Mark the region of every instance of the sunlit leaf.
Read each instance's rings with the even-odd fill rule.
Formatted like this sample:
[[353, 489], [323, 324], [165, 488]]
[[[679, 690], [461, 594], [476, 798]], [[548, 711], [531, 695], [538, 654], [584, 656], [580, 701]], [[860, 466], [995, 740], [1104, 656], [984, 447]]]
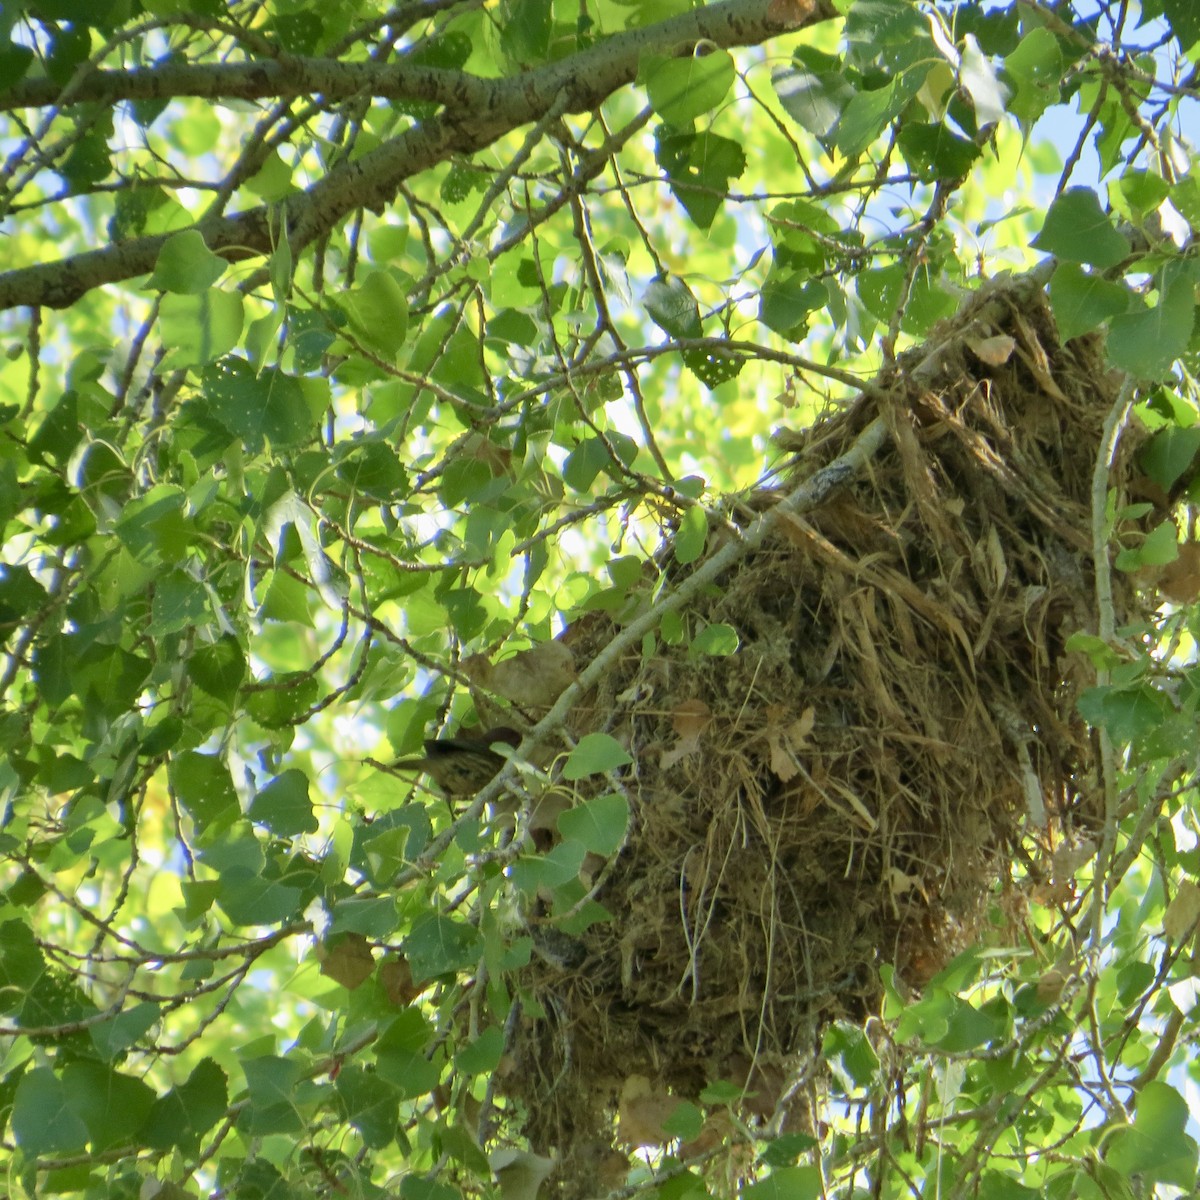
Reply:
[[733, 60], [727, 51], [718, 51], [681, 57], [654, 59], [644, 67], [644, 80], [652, 107], [665, 122], [676, 127], [685, 126], [718, 106], [728, 94], [735, 77]]
[[1101, 268], [1113, 266], [1129, 253], [1129, 242], [1113, 225], [1110, 219], [1102, 210], [1095, 192], [1091, 188], [1075, 187], [1066, 191], [1053, 202], [1048, 211], [1041, 231], [1034, 240], [1035, 246], [1066, 261], [1086, 263]]
[[581, 779], [591, 775], [601, 774], [632, 762], [627, 751], [611, 736], [601, 733], [589, 733], [584, 736], [569, 756], [564, 767], [564, 777], [568, 779]]

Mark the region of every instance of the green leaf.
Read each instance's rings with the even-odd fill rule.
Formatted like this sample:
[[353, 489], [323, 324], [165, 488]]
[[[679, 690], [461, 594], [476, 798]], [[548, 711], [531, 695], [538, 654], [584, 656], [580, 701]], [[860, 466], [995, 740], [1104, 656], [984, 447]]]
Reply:
[[25, 1073], [17, 1086], [10, 1120], [14, 1141], [25, 1154], [33, 1156], [51, 1153], [77, 1153], [83, 1150], [88, 1140], [88, 1128], [69, 1104], [67, 1085], [48, 1068], [38, 1067]]
[[1041, 231], [1033, 241], [1034, 246], [1065, 261], [1091, 264], [1101, 269], [1112, 267], [1130, 254], [1130, 243], [1113, 225], [1109, 217], [1102, 210], [1096, 193], [1090, 188], [1074, 187], [1057, 197], [1049, 208]]
[[32, 64], [34, 59], [33, 51], [29, 47], [12, 43], [8, 43], [0, 47], [0, 78], [4, 78], [8, 82], [9, 86], [13, 86], [23, 78]]
[[807, 270], [795, 271], [783, 266], [777, 258], [764, 282], [760, 298], [759, 319], [773, 331], [792, 340], [799, 340], [808, 332], [808, 318], [828, 305], [829, 296], [824, 286], [812, 278]]
[[866, 1087], [875, 1081], [880, 1065], [878, 1056], [861, 1028], [839, 1020], [826, 1031], [822, 1046], [822, 1055], [852, 1087]]
[[454, 70], [461, 68], [467, 63], [474, 47], [470, 35], [459, 29], [450, 29], [417, 42], [415, 47], [408, 55], [412, 63]]
[[1150, 565], [1162, 565], [1175, 561], [1178, 557], [1178, 530], [1172, 520], [1164, 520], [1149, 533], [1138, 550], [1139, 564]]
[[[350, 857], [351, 865], [365, 874], [378, 886], [386, 886], [404, 863], [415, 859], [423, 853], [432, 835], [429, 813], [423, 805], [410, 804], [382, 814], [366, 826], [356, 826]], [[396, 785], [392, 777], [382, 776], [388, 791], [394, 794]]]
[[1178, 40], [1182, 49], [1188, 52], [1200, 39], [1200, 9], [1190, 0], [1163, 0], [1162, 10], [1168, 19], [1173, 33]]
[[1156, 172], [1143, 170], [1126, 172], [1115, 182], [1119, 196], [1127, 205], [1135, 219], [1143, 220], [1160, 208], [1162, 201], [1170, 195], [1170, 185]]
[[406, 491], [408, 486], [407, 474], [393, 447], [370, 434], [335, 449], [337, 477], [356, 491], [377, 500], [387, 501]]
[[745, 1094], [745, 1087], [726, 1080], [718, 1080], [708, 1084], [700, 1091], [699, 1098], [702, 1103], [709, 1105], [727, 1105], [739, 1103]]
[[553, 20], [551, 0], [506, 0], [502, 7], [501, 34], [500, 40], [504, 51], [517, 66], [524, 68], [534, 66], [544, 61], [548, 57]]
[[1076, 652], [1085, 654], [1097, 668], [1110, 670], [1123, 661], [1121, 657], [1104, 639], [1077, 630], [1067, 640], [1065, 646], [1066, 652]]
[[383, 1054], [397, 1052], [422, 1053], [434, 1038], [434, 1032], [418, 1007], [413, 1007], [405, 1010], [389, 1023], [381, 1033], [377, 1045], [381, 1058]]
[[154, 587], [149, 632], [155, 636], [161, 636], [201, 625], [209, 612], [209, 598], [203, 584], [183, 571], [176, 570], [167, 572], [159, 578]]
[[659, 276], [650, 283], [643, 294], [642, 300], [647, 312], [653, 321], [672, 338], [696, 338], [703, 335], [698, 304], [693, 294], [684, 282], [676, 276], [665, 277]]
[[351, 329], [366, 346], [380, 350], [386, 359], [393, 362], [406, 341], [408, 325], [408, 306], [404, 287], [393, 270], [376, 269], [367, 273], [360, 285], [337, 297], [337, 303], [348, 316]]
[[1161, 1182], [1186, 1190], [1194, 1188], [1197, 1168], [1197, 1142], [1185, 1132], [1190, 1115], [1188, 1105], [1175, 1088], [1164, 1082], [1151, 1079], [1137, 1095], [1134, 1123], [1131, 1128], [1118, 1129], [1106, 1143], [1106, 1162], [1127, 1178], [1138, 1176], [1150, 1183]]
[[11, 1015], [20, 1012], [27, 994], [46, 971], [46, 963], [29, 927], [23, 920], [9, 920], [0, 925], [0, 1012]]
[[[269, 203], [279, 202], [294, 190], [292, 170], [277, 151], [272, 151], [266, 158], [262, 165], [245, 183], [247, 190]], [[291, 249], [289, 242], [283, 237], [276, 242], [271, 258], [272, 281], [278, 298], [282, 300], [286, 295], [288, 288], [279, 286], [283, 279], [290, 275]]]
[[227, 703], [231, 703], [246, 675], [246, 659], [240, 643], [235, 636], [227, 634], [214, 643], [197, 647], [188, 660], [188, 673], [193, 683], [212, 696]]
[[611, 735], [600, 733], [591, 733], [584, 736], [568, 757], [562, 773], [566, 779], [574, 781], [593, 775], [605, 773], [631, 763], [632, 759], [626, 750]]
[[1156, 731], [1160, 724], [1174, 715], [1174, 707], [1166, 696], [1147, 683], [1136, 687], [1122, 688], [1108, 686], [1091, 688], [1082, 693], [1077, 702], [1078, 711], [1091, 726], [1106, 728], [1114, 743], [1122, 746], [1135, 743], [1146, 738]]
[[1065, 64], [1063, 52], [1058, 39], [1046, 28], [1038, 27], [1029, 31], [1005, 58], [1004, 68], [1015, 89], [1007, 108], [1017, 119], [1026, 134], [1046, 109], [1059, 101]]
[[273, 779], [258, 792], [251, 803], [248, 814], [251, 820], [265, 826], [280, 837], [288, 838], [307, 833], [315, 833], [319, 827], [309, 795], [309, 779], [301, 770], [289, 769]]
[[487, 175], [483, 169], [465, 162], [453, 162], [442, 182], [439, 193], [442, 201], [449, 205], [460, 204], [472, 195], [486, 192], [488, 184]]
[[211, 252], [201, 234], [193, 229], [174, 234], [163, 245], [154, 271], [147, 283], [150, 288], [183, 295], [201, 295], [207, 292], [225, 270], [227, 262]]
[[319, 682], [310, 672], [291, 672], [256, 685], [254, 690], [248, 691], [245, 698], [247, 713], [266, 729], [281, 729], [290, 727], [303, 720], [318, 700]]
[[1165, 491], [1169, 491], [1192, 466], [1200, 449], [1200, 424], [1183, 429], [1176, 425], [1168, 425], [1154, 434], [1146, 445], [1141, 448], [1138, 457], [1138, 464], [1154, 482]]
[[299, 1133], [304, 1124], [295, 1100], [295, 1090], [302, 1074], [302, 1066], [297, 1060], [273, 1055], [266, 1055], [242, 1061], [248, 1089], [248, 1108], [247, 1113], [249, 1129], [259, 1135], [278, 1133]]
[[184, 557], [195, 534], [194, 527], [185, 514], [186, 494], [176, 486], [161, 484], [128, 502], [115, 526], [115, 532], [137, 562], [150, 566], [177, 562]]
[[186, 1152], [193, 1152], [199, 1148], [201, 1138], [225, 1115], [228, 1103], [226, 1075], [211, 1058], [205, 1058], [194, 1068], [186, 1082], [173, 1088], [153, 1104], [142, 1135], [148, 1147], [163, 1150], [178, 1148]]
[[671, 190], [700, 229], [708, 230], [722, 205], [731, 181], [742, 174], [746, 166], [745, 152], [738, 143], [708, 131], [697, 133], [681, 131], [665, 125], [656, 131], [655, 152], [656, 159], [669, 178]]
[[812, 47], [800, 46], [794, 52], [793, 65], [776, 69], [772, 75], [772, 82], [782, 107], [798, 124], [818, 138], [828, 138], [855, 95], [855, 90], [847, 80], [844, 63], [839, 57], [826, 54]]
[[38, 425], [29, 442], [30, 461], [40, 463], [48, 460], [64, 466], [71, 457], [82, 436], [79, 412], [80, 402], [78, 394], [71, 389], [62, 394]]
[[978, 1006], [951, 995], [947, 1000], [946, 1028], [936, 1042], [939, 1048], [949, 1053], [962, 1053], [1001, 1041], [1009, 1030], [1011, 1023], [1006, 1020], [1006, 1010], [1002, 1001], [1000, 1007]]
[[511, 873], [512, 882], [519, 892], [531, 899], [551, 893], [577, 882], [579, 873], [587, 851], [581, 843], [571, 840], [564, 840], [555, 845], [547, 853], [524, 855], [512, 864]]
[[838, 0], [836, 8], [846, 16], [844, 35], [850, 46], [849, 60], [852, 66], [865, 71], [881, 69], [894, 73], [903, 72], [905, 68], [928, 59], [936, 51], [931, 41], [928, 23], [914, 6], [902, 0]]
[[59, 170], [71, 193], [82, 193], [90, 191], [109, 176], [112, 170], [112, 163], [107, 134], [103, 128], [103, 124], [111, 124], [111, 117], [85, 132], [76, 140]]
[[692, 653], [716, 656], [727, 656], [735, 653], [739, 645], [739, 639], [736, 631], [730, 624], [714, 623], [707, 626], [691, 640], [690, 649]]
[[382, 940], [391, 936], [396, 931], [397, 917], [395, 900], [389, 896], [368, 898], [349, 898], [337, 901], [333, 907], [329, 933], [354, 932], [373, 939]]
[[778, 1135], [766, 1145], [760, 1157], [762, 1162], [774, 1168], [785, 1167], [794, 1164], [797, 1158], [815, 1148], [818, 1143], [811, 1135], [798, 1133]]
[[825, 1193], [820, 1171], [816, 1168], [808, 1166], [774, 1168], [767, 1178], [743, 1189], [743, 1197], [747, 1200], [816, 1200]]
[[909, 96], [892, 81], [874, 90], [857, 92], [850, 101], [837, 125], [833, 141], [837, 149], [848, 158], [855, 158], [879, 137], [908, 101]]
[[505, 1039], [503, 1031], [495, 1026], [489, 1026], [472, 1041], [455, 1055], [455, 1065], [469, 1075], [491, 1075], [498, 1066], [505, 1051]]
[[1187, 277], [1180, 277], [1162, 294], [1154, 307], [1114, 316], [1109, 325], [1108, 354], [1113, 365], [1139, 379], [1158, 379], [1168, 372], [1174, 362], [1186, 352], [1195, 321], [1195, 306], [1193, 298], [1193, 285]]
[[105, 1021], [90, 1028], [90, 1034], [93, 1044], [104, 1059], [112, 1061], [132, 1046], [162, 1018], [159, 1004], [148, 1001], [143, 1001]]
[[[902, 325], [903, 331], [920, 335], [931, 327], [938, 319], [950, 315], [957, 306], [954, 296], [940, 277], [927, 266], [922, 266], [916, 271]], [[860, 298], [868, 311], [882, 321], [889, 321], [901, 297], [905, 272], [901, 263], [864, 272], [859, 276], [857, 285]]]
[[244, 359], [228, 358], [207, 368], [201, 375], [206, 411], [234, 437], [242, 439], [248, 450], [257, 454], [268, 441], [274, 448], [295, 447], [309, 440], [315, 432], [316, 422], [329, 403], [328, 381], [297, 378], [277, 369], [269, 369], [259, 373]]
[[558, 828], [562, 835], [581, 844], [590, 852], [604, 856], [612, 855], [620, 848], [628, 830], [630, 811], [627, 799], [618, 793], [609, 793], [566, 809], [558, 818]]
[[697, 504], [685, 510], [676, 533], [673, 545], [673, 551], [676, 561], [685, 565], [695, 562], [702, 555], [708, 534], [708, 518], [704, 509]]
[[898, 143], [906, 159], [918, 175], [927, 182], [941, 179], [954, 180], [965, 177], [981, 153], [980, 149], [972, 142], [956, 134], [944, 124], [929, 124], [909, 121], [905, 123], [898, 137]]
[[738, 376], [745, 365], [746, 360], [743, 354], [737, 353], [726, 354], [715, 348], [685, 350], [682, 355], [684, 363], [708, 389], [713, 389]]
[[352, 1063], [345, 1065], [338, 1074], [335, 1084], [345, 1118], [361, 1135], [365, 1144], [372, 1149], [382, 1149], [395, 1141], [399, 1110], [399, 1094], [396, 1088], [379, 1074]]
[[48, 593], [34, 578], [28, 568], [22, 565], [0, 565], [0, 626], [18, 624], [42, 607], [48, 600]]
[[404, 945], [414, 981], [418, 983], [435, 976], [453, 972], [471, 967], [477, 962], [482, 952], [482, 940], [477, 929], [462, 921], [436, 914], [431, 914], [416, 921]]
[[703, 1129], [705, 1117], [701, 1109], [689, 1101], [680, 1101], [661, 1125], [663, 1132], [687, 1142], [699, 1137]]
[[1111, 318], [1128, 310], [1135, 296], [1125, 284], [1087, 273], [1081, 266], [1071, 262], [1062, 262], [1057, 266], [1049, 288], [1051, 303], [1061, 340], [1065, 342], [1082, 334], [1094, 331]]
[[202, 831], [210, 826], [227, 824], [240, 814], [237, 795], [227, 766], [216, 756], [188, 750], [172, 757], [169, 770], [170, 783], [181, 804]]
[[234, 925], [268, 925], [291, 920], [298, 917], [306, 902], [304, 890], [261, 875], [244, 867], [235, 867], [222, 872], [217, 901]]
[[978, 125], [982, 127], [996, 123], [1003, 119], [1010, 92], [998, 78], [994, 67], [982, 51], [974, 35], [969, 33], [965, 37], [959, 69], [960, 82], [971, 97]]
[[241, 336], [244, 318], [242, 297], [236, 293], [209, 288], [196, 294], [169, 293], [164, 296], [160, 308], [158, 330], [164, 344], [170, 349], [169, 362], [172, 368], [197, 366], [214, 362], [234, 347]]
[[651, 106], [666, 123], [677, 127], [689, 125], [698, 117], [718, 107], [729, 93], [735, 78], [734, 64], [729, 52], [722, 50], [713, 50], [707, 53], [668, 58], [652, 57], [643, 64], [643, 77]]
[[70, 1063], [63, 1072], [62, 1081], [68, 1096], [71, 1109], [82, 1119], [87, 1128], [92, 1153], [98, 1154], [121, 1145], [135, 1144], [154, 1104], [155, 1093], [141, 1080], [114, 1071], [104, 1063], [82, 1060]]
[[609, 460], [609, 452], [603, 440], [597, 437], [590, 437], [582, 440], [567, 456], [563, 464], [562, 473], [563, 481], [573, 490], [583, 492], [591, 488], [596, 478]]
[[[463, 1194], [459, 1189], [447, 1183], [415, 1174], [407, 1174], [402, 1180], [399, 1190], [400, 1200], [463, 1200]], [[527, 1198], [517, 1197], [516, 1200], [527, 1200]]]

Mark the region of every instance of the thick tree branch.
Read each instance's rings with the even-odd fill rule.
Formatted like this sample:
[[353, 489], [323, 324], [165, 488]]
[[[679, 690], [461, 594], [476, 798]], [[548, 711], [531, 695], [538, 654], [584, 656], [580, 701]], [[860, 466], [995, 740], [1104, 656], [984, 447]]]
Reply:
[[[464, 72], [398, 62], [349, 61], [303, 56], [281, 55], [275, 59], [219, 64], [166, 64], [134, 70], [96, 70], [71, 86], [70, 102], [111, 105], [123, 102], [191, 98], [218, 100], [277, 100], [319, 95], [327, 106], [355, 97], [427, 101], [441, 104], [478, 103], [494, 81]], [[45, 77], [23, 80], [0, 95], [0, 112], [57, 105], [63, 87], [58, 81]]]
[[[541, 118], [556, 101], [565, 112], [587, 112], [635, 79], [642, 55], [687, 53], [702, 42], [725, 48], [757, 44], [772, 36], [832, 17], [831, 0], [819, 0], [798, 20], [799, 4], [791, 4], [783, 16], [779, 0], [721, 0], [645, 28], [618, 34], [561, 61], [515, 76], [490, 81], [455, 72], [440, 72], [457, 78], [442, 114], [420, 124], [356, 160], [338, 165], [324, 178], [274, 209], [264, 206], [200, 222], [196, 226], [213, 252], [232, 262], [267, 255], [285, 228], [294, 253], [329, 231], [350, 212], [364, 207], [378, 212], [391, 203], [401, 182], [455, 154], [475, 153], [515, 129]], [[93, 288], [151, 272], [166, 235], [139, 238], [51, 263], [0, 273], [0, 309], [21, 306], [68, 307]]]

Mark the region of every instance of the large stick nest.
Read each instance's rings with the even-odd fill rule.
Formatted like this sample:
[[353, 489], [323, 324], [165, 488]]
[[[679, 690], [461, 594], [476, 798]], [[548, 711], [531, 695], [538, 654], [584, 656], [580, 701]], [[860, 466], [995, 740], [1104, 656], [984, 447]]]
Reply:
[[[785, 1082], [803, 1068], [830, 1020], [865, 1018], [880, 1002], [879, 966], [894, 963], [900, 980], [917, 989], [979, 931], [988, 905], [1004, 899], [1017, 845], [1047, 847], [1096, 822], [1089, 738], [1073, 707], [1087, 673], [1063, 645], [1073, 630], [1094, 629], [1091, 487], [1102, 423], [1116, 396], [1098, 342], [1084, 337], [1061, 347], [1040, 289], [1022, 280], [990, 289], [850, 404], [793, 438], [792, 484], [840, 457], [878, 416], [890, 438], [866, 470], [808, 514], [777, 511], [776, 531], [688, 611], [692, 634], [709, 622], [733, 626], [740, 643], [731, 657], [704, 657], [666, 646], [622, 660], [587, 706], [589, 730], [600, 712], [634, 758], [625, 783], [634, 808], [631, 834], [598, 897], [614, 918], [586, 931], [587, 963], [573, 972], [534, 963], [525, 982], [545, 1013], [525, 1021], [502, 1086], [529, 1109], [526, 1130], [536, 1148], [557, 1150], [567, 1191], [594, 1192], [597, 1166], [610, 1157], [619, 1092], [624, 1141], [653, 1141], [635, 1115], [629, 1079], [644, 1075], [643, 1113], [667, 1095], [693, 1100], [707, 1081], [725, 1079], [748, 1085], [744, 1105], [748, 1118], [787, 1120]], [[568, 636], [584, 661], [601, 651], [615, 628], [607, 619], [582, 624]], [[734, 522], [779, 500], [764, 491], [733, 512]], [[1118, 593], [1118, 621], [1131, 599]]]

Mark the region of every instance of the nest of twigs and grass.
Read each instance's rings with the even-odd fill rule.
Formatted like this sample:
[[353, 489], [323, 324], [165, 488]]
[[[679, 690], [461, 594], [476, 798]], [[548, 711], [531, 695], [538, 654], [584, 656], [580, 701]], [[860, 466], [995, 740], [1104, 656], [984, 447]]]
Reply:
[[[522, 980], [533, 1005], [512, 1047], [500, 1087], [527, 1113], [525, 1131], [536, 1150], [557, 1153], [564, 1194], [595, 1195], [620, 1178], [623, 1149], [671, 1139], [670, 1110], [718, 1079], [744, 1086], [743, 1117], [793, 1130], [810, 1122], [807, 1078], [822, 1031], [834, 1020], [861, 1021], [879, 1007], [881, 965], [892, 964], [901, 987], [918, 991], [956, 952], [1020, 912], [1013, 862], [1036, 872], [1038, 855], [1088, 833], [1100, 820], [1089, 734], [1074, 708], [1088, 665], [1064, 648], [1072, 631], [1095, 629], [1091, 491], [1102, 424], [1117, 395], [1097, 339], [1060, 344], [1040, 288], [1027, 280], [998, 285], [977, 298], [848, 405], [789, 438], [793, 459], [783, 488], [839, 459], [877, 417], [890, 434], [868, 466], [811, 512], [780, 511], [772, 534], [689, 609], [690, 633], [719, 622], [737, 631], [737, 652], [715, 658], [660, 644], [650, 658], [631, 651], [587, 700], [577, 733], [601, 727], [626, 744], [633, 760], [623, 782], [632, 807], [631, 833], [597, 896], [613, 918], [584, 932], [585, 964], [569, 970], [534, 960]], [[618, 627], [606, 618], [585, 621], [568, 635], [578, 662], [598, 655]], [[730, 520], [747, 525], [782, 496], [766, 490], [741, 499]], [[1129, 613], [1133, 593], [1117, 580], [1117, 620]]]

